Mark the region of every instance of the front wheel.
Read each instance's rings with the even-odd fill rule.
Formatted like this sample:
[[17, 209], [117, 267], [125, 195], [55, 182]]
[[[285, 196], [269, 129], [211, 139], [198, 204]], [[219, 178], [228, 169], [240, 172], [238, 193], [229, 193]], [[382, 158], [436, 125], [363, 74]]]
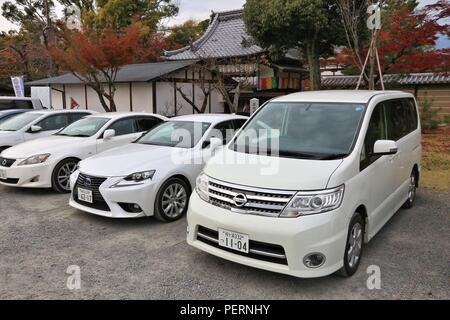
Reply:
[[57, 164], [52, 174], [52, 187], [56, 192], [61, 193], [66, 193], [70, 192], [70, 175], [77, 170], [78, 159], [71, 158], [63, 160]]
[[190, 191], [190, 189], [186, 182], [181, 179], [177, 178], [169, 178], [161, 187], [156, 197], [155, 210], [155, 218], [163, 222], [171, 222], [179, 219], [186, 213], [188, 206]]
[[349, 277], [353, 275], [357, 270], [359, 266], [363, 250], [364, 241], [364, 237], [365, 223], [363, 218], [360, 213], [356, 213], [356, 215], [352, 219], [350, 223], [345, 250], [343, 261], [344, 266], [338, 271], [338, 274], [345, 277]]

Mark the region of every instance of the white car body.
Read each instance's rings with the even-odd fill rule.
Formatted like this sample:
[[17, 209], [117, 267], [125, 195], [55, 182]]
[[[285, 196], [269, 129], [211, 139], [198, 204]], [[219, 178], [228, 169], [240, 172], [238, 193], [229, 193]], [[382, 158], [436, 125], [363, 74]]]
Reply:
[[94, 113], [93, 111], [83, 110], [41, 110], [37, 111], [32, 111], [21, 114], [2, 123], [2, 125], [7, 125], [8, 121], [13, 121], [17, 119], [17, 117], [35, 115], [36, 118], [24, 124], [22, 127], [15, 131], [4, 131], [0, 130], [0, 152], [6, 148], [14, 146], [23, 142], [32, 140], [52, 135], [68, 124], [72, 123], [74, 121], [70, 121], [61, 127], [51, 130], [43, 130], [35, 132], [31, 132], [31, 127], [38, 125], [43, 121], [53, 116], [64, 115], [73, 115], [80, 114], [83, 116], [89, 115]]
[[[351, 151], [345, 157], [327, 160], [316, 160], [266, 156], [256, 154], [240, 153], [246, 160], [244, 164], [224, 164], [217, 161], [222, 155], [218, 154], [207, 163], [202, 174], [205, 182], [209, 178], [209, 185], [203, 188], [209, 195], [201, 198], [198, 192], [192, 192], [187, 215], [188, 227], [187, 243], [196, 248], [231, 261], [266, 270], [304, 278], [325, 276], [335, 272], [344, 266], [343, 258], [349, 232], [349, 225], [356, 212], [360, 212], [366, 223], [362, 241], [368, 242], [403, 204], [407, 201], [411, 185], [410, 178], [413, 170], [417, 175], [416, 188], [420, 169], [421, 145], [420, 122], [407, 134], [395, 142], [389, 141], [385, 144], [397, 146], [398, 150], [395, 154], [378, 156], [377, 160], [360, 170], [365, 139], [371, 117], [376, 107], [403, 99], [414, 101], [414, 113], [410, 114], [418, 120], [418, 112], [414, 97], [407, 93], [392, 91], [322, 91], [298, 93], [273, 99], [270, 103], [288, 104], [297, 103], [356, 103], [365, 105], [365, 110], [356, 133]], [[334, 210], [316, 214], [307, 214], [296, 217], [282, 217], [294, 194], [300, 191], [318, 193], [322, 190], [336, 188], [345, 186], [342, 203]], [[220, 237], [227, 239], [223, 232], [232, 232], [250, 247], [243, 253], [225, 246]], [[318, 267], [306, 267], [304, 259], [314, 253], [320, 253], [325, 258]], [[276, 175], [261, 175], [261, 159], [267, 167], [271, 164], [280, 167]], [[277, 197], [285, 198], [279, 210], [271, 216], [261, 212], [261, 208], [269, 210], [270, 206], [278, 203]], [[223, 150], [224, 155], [233, 157], [237, 152], [230, 147]], [[257, 111], [240, 131], [244, 130], [267, 104]], [[218, 202], [217, 194], [221, 196], [223, 207], [213, 204]], [[253, 206], [260, 208], [259, 212], [251, 212]], [[384, 148], [383, 142], [373, 149]], [[241, 203], [242, 194], [247, 197]], [[243, 211], [237, 208], [243, 203]]]
[[[197, 175], [201, 172], [205, 162], [202, 145], [216, 125], [241, 119], [247, 120], [247, 117], [223, 114], [199, 114], [182, 116], [171, 118], [169, 122], [178, 121], [210, 123], [209, 127], [195, 146], [189, 149], [174, 147], [142, 144], [138, 143], [129, 144], [120, 148], [113, 149], [80, 162], [78, 171], [71, 175], [72, 196], [69, 204], [73, 207], [83, 211], [102, 216], [114, 218], [135, 218], [154, 215], [155, 200], [156, 194], [162, 184], [170, 178], [175, 176], [182, 177], [188, 184], [193, 191]], [[87, 176], [95, 187], [94, 196], [101, 197], [100, 208], [97, 204], [92, 205], [82, 202], [74, 194], [77, 188], [77, 181], [80, 175]], [[149, 170], [156, 170], [153, 178], [137, 185], [116, 188], [112, 187], [131, 174]], [[142, 210], [138, 212], [127, 212], [118, 203], [137, 204]], [[179, 157], [184, 161], [174, 161], [174, 157]]]
[[[168, 119], [159, 115], [147, 113], [128, 112], [118, 113], [104, 113], [88, 116], [84, 118], [99, 118], [104, 119], [105, 123], [98, 130], [95, 134], [89, 137], [79, 137], [58, 135], [58, 133], [54, 135], [26, 142], [5, 150], [1, 155], [0, 162], [0, 171], [1, 175], [0, 184], [16, 187], [33, 188], [48, 188], [53, 187], [52, 182], [52, 175], [57, 165], [66, 159], [77, 159], [77, 161], [84, 159], [101, 152], [130, 143], [140, 137], [144, 131], [114, 136], [108, 139], [103, 139], [103, 133], [111, 126], [118, 121], [131, 118], [132, 119], [143, 117], [155, 119], [162, 122]], [[28, 165], [20, 165], [21, 162], [28, 158], [40, 154], [50, 154], [47, 160], [41, 163]], [[13, 160], [13, 163], [7, 167], [2, 166], [2, 159]]]

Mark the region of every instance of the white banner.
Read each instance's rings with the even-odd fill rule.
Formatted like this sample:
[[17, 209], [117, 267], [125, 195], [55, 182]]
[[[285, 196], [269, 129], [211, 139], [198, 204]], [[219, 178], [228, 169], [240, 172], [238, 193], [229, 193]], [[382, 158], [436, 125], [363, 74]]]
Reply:
[[24, 77], [22, 76], [17, 76], [15, 77], [11, 77], [11, 79], [15, 94], [16, 97], [23, 97], [25, 96], [24, 83]]

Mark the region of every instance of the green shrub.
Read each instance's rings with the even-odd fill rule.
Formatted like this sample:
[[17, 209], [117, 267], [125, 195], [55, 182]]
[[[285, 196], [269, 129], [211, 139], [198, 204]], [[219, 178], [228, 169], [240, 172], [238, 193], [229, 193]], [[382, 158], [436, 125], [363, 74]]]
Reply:
[[425, 97], [421, 102], [421, 114], [420, 112], [421, 120], [421, 125], [422, 129], [436, 129], [438, 126], [440, 122], [438, 115], [440, 109], [434, 109], [432, 108], [433, 104], [433, 100], [430, 100], [426, 95]]

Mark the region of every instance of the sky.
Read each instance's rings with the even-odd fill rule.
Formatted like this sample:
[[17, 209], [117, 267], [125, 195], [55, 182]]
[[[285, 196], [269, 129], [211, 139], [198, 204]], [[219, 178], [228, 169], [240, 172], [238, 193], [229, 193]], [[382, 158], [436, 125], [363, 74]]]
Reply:
[[[245, 2], [245, 0], [174, 0], [174, 3], [178, 4], [180, 8], [178, 16], [164, 21], [164, 24], [169, 25], [179, 24], [189, 19], [202, 20], [209, 18], [212, 11], [216, 12], [237, 9], [241, 8]], [[17, 27], [9, 22], [0, 15], [0, 31], [6, 31]], [[450, 47], [450, 41], [447, 37], [442, 37], [438, 40], [437, 47], [439, 48]], [[437, 0], [419, 0], [421, 6], [435, 2]], [[0, 5], [7, 1], [5, 0], [0, 0]]]

